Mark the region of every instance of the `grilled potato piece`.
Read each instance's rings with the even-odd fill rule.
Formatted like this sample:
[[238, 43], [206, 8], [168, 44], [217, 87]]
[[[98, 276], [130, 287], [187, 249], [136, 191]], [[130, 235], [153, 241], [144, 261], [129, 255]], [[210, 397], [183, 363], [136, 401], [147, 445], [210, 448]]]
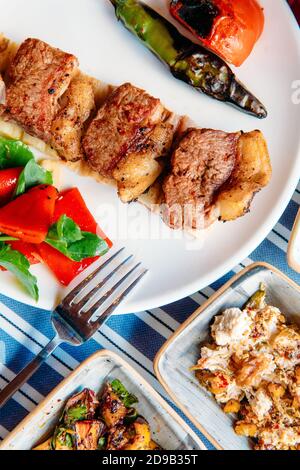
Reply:
[[110, 451], [114, 451], [121, 450], [128, 444], [130, 437], [128, 431], [128, 427], [122, 424], [118, 424], [110, 429], [108, 435], [106, 450]]
[[34, 448], [33, 450], [36, 451], [48, 451], [52, 450], [52, 438], [49, 438], [48, 440]]
[[142, 450], [149, 450], [151, 443], [151, 432], [150, 427], [148, 423], [145, 419], [140, 417], [131, 425], [131, 429], [133, 432], [133, 436], [130, 440], [130, 442], [122, 449], [128, 451], [137, 450], [135, 451]]
[[102, 416], [107, 427], [113, 427], [117, 425], [122, 419], [124, 419], [128, 412], [128, 410], [123, 403], [116, 393], [114, 393], [112, 388], [110, 384], [107, 384], [104, 391], [101, 401], [101, 410]]
[[105, 428], [105, 426], [103, 422], [99, 420], [86, 420], [84, 421], [80, 421], [76, 422], [74, 426], [76, 438], [76, 450], [98, 450], [98, 442]]
[[217, 199], [217, 204], [220, 210], [220, 219], [223, 221], [232, 221], [244, 215], [248, 210], [255, 194], [260, 191], [263, 187], [267, 186], [270, 181], [272, 173], [272, 169], [267, 145], [262, 133], [258, 130], [253, 132], [242, 134], [239, 140], [238, 147], [238, 157], [236, 166], [228, 183], [221, 189]]

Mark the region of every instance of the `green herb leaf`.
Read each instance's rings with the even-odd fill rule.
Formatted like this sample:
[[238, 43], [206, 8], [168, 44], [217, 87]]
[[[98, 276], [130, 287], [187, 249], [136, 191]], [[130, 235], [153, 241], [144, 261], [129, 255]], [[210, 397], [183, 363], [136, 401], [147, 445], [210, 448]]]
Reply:
[[30, 264], [26, 257], [18, 251], [14, 250], [9, 246], [1, 242], [0, 247], [0, 265], [16, 276], [17, 278], [26, 289], [36, 302], [39, 297], [39, 292], [37, 284], [37, 278], [31, 274], [29, 270]]
[[66, 410], [64, 417], [64, 422], [67, 424], [71, 424], [77, 421], [83, 420], [86, 419], [87, 415], [87, 407], [84, 405], [79, 405]]
[[108, 246], [105, 240], [102, 239], [95, 234], [81, 231], [80, 227], [71, 219], [64, 215], [62, 215], [58, 222], [51, 227], [46, 238], [46, 242], [72, 260], [78, 262], [82, 261], [84, 259], [104, 255], [108, 250]]
[[24, 193], [31, 188], [35, 186], [43, 184], [52, 185], [53, 181], [52, 173], [44, 169], [32, 158], [26, 165], [24, 169], [20, 175], [18, 180], [17, 185], [15, 192], [15, 197], [19, 196]]
[[34, 160], [34, 155], [26, 145], [19, 141], [3, 138], [5, 137], [0, 137], [0, 170], [10, 168], [20, 167], [24, 166], [25, 167], [30, 160]]
[[0, 243], [2, 242], [13, 241], [17, 241], [18, 239], [16, 238], [4, 235], [0, 235]]
[[126, 408], [131, 408], [132, 404], [138, 403], [138, 398], [134, 395], [129, 393], [123, 384], [117, 379], [111, 383], [111, 386], [113, 390], [118, 396], [122, 401]]
[[100, 450], [104, 450], [106, 445], [106, 438], [104, 437], [100, 437], [98, 441], [98, 449]]

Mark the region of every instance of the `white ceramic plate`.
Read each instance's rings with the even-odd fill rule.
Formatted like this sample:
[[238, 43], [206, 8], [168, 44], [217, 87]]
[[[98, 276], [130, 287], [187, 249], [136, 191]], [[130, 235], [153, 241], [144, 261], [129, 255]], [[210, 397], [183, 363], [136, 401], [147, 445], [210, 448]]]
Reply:
[[269, 265], [257, 263], [245, 269], [232, 279], [216, 293], [182, 325], [166, 343], [155, 358], [155, 371], [158, 379], [177, 405], [189, 418], [195, 425], [211, 442], [215, 447], [226, 450], [252, 450], [252, 444], [250, 440], [236, 435], [233, 429], [233, 424], [237, 419], [232, 415], [226, 415], [210, 393], [200, 386], [194, 374], [189, 369], [198, 362], [200, 345], [209, 338], [210, 327], [213, 317], [227, 308], [234, 306], [241, 307], [258, 288], [262, 281], [267, 287], [268, 303], [279, 308], [290, 321], [300, 324], [300, 288], [279, 271]]
[[[109, 0], [10, 0], [0, 0], [1, 16], [0, 29], [9, 37], [19, 42], [30, 36], [35, 36], [78, 56], [82, 70], [106, 82], [118, 85], [127, 80], [158, 97], [170, 108], [180, 114], [188, 114], [199, 126], [223, 129], [227, 131], [262, 129], [268, 141], [274, 169], [274, 175], [270, 186], [256, 197], [250, 214], [232, 223], [224, 224], [216, 223], [206, 235], [205, 241], [180, 239], [153, 214], [138, 204], [131, 204], [129, 209], [118, 201], [114, 189], [66, 172], [65, 186], [75, 185], [79, 187], [92, 211], [117, 246], [124, 245], [139, 258], [150, 271], [143, 283], [121, 308], [122, 313], [145, 310], [169, 303], [203, 288], [222, 276], [243, 259], [247, 257], [268, 234], [286, 207], [298, 182], [300, 165], [299, 144], [299, 107], [293, 101], [297, 102], [297, 82], [300, 66], [300, 46], [298, 26], [285, 0], [260, 0], [265, 9], [266, 23], [263, 35], [250, 58], [238, 71], [239, 78], [265, 103], [270, 115], [263, 122], [198, 93], [172, 77], [162, 64], [117, 22]], [[42, 266], [33, 268], [33, 272], [38, 276], [41, 293], [39, 307], [50, 309], [63, 293], [54, 279]], [[28, 304], [30, 299], [6, 273], [0, 273], [0, 292]], [[144, 228], [150, 223], [161, 231], [163, 240], [150, 240]], [[151, 5], [167, 16], [167, 0], [147, 0]], [[116, 222], [107, 204], [119, 206], [120, 220]], [[130, 234], [126, 233], [126, 221], [130, 226]]]
[[288, 247], [288, 262], [291, 267], [297, 272], [300, 273], [300, 209], [299, 211], [295, 221]]
[[114, 353], [107, 351], [102, 351], [95, 354], [88, 359], [57, 387], [0, 445], [0, 450], [29, 450], [50, 436], [58, 422], [67, 399], [85, 388], [90, 388], [99, 394], [106, 382], [115, 379], [121, 380], [128, 389], [138, 397], [139, 401], [138, 407], [139, 413], [147, 419], [151, 427], [153, 439], [163, 448], [167, 450], [205, 450], [205, 446], [196, 435], [173, 410], [132, 367]]

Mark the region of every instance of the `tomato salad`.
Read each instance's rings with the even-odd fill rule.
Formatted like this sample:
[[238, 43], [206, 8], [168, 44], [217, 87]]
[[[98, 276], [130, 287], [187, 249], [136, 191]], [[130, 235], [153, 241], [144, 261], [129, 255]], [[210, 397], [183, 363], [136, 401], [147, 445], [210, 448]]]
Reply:
[[29, 148], [21, 142], [0, 137], [0, 269], [9, 271], [14, 275], [33, 298], [37, 301], [39, 294], [37, 278], [30, 272], [30, 265], [37, 264], [43, 262], [50, 268], [60, 283], [65, 286], [69, 285], [76, 276], [109, 250], [113, 244], [100, 229], [77, 188], [73, 188], [60, 192], [54, 187], [52, 173], [38, 164]]

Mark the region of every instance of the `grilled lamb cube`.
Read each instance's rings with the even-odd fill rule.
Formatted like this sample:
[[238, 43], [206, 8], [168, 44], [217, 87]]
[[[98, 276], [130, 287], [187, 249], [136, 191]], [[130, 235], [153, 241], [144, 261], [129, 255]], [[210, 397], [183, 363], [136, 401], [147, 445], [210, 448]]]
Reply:
[[126, 83], [116, 89], [108, 98], [89, 127], [83, 142], [84, 149], [89, 165], [103, 176], [116, 179], [119, 187], [119, 193], [123, 201], [127, 202], [134, 199], [147, 190], [163, 170], [163, 166], [156, 159], [166, 154], [170, 148], [175, 130], [173, 125], [168, 121], [170, 114], [163, 106], [159, 99], [150, 96], [144, 91]]
[[48, 142], [50, 139], [50, 134], [52, 122], [58, 112], [59, 104], [59, 100], [67, 89], [78, 66], [78, 62], [75, 56], [54, 48], [42, 41], [30, 38], [23, 42], [20, 47], [8, 70], [8, 76], [7, 99], [5, 110], [6, 117], [13, 120], [20, 125], [29, 133]]
[[52, 138], [51, 141], [52, 145], [62, 158], [69, 161], [76, 161], [84, 158], [82, 146], [82, 137], [85, 123], [90, 116], [92, 111], [95, 107], [95, 103], [93, 86], [90, 78], [78, 73], [73, 79], [68, 89], [64, 95], [61, 101], [60, 109], [52, 124], [51, 133]]
[[237, 147], [240, 133], [227, 134], [225, 132], [207, 129], [188, 129], [179, 144], [172, 157], [171, 166], [171, 172], [166, 178], [163, 184], [165, 196], [166, 209], [164, 215], [165, 221], [173, 228], [203, 229], [208, 223], [211, 216], [211, 211], [217, 192], [230, 177], [234, 168], [237, 156]]

